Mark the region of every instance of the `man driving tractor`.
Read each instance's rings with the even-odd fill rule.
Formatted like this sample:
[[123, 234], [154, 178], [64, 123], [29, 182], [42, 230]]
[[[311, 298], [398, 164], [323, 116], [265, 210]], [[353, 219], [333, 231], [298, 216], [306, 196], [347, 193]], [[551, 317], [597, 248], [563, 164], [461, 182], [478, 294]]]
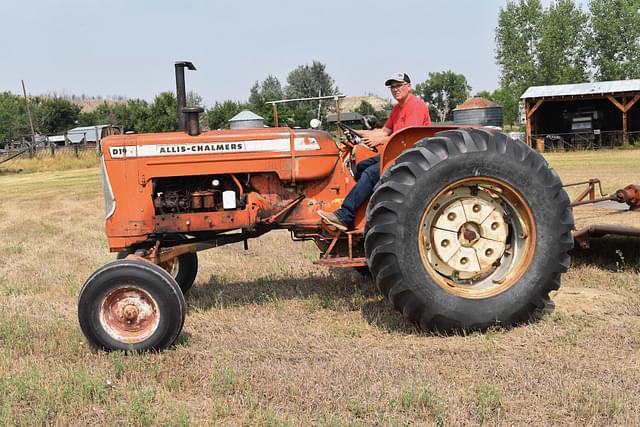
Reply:
[[[391, 111], [390, 115], [383, 128], [379, 129], [358, 131], [362, 136], [362, 142], [372, 148], [385, 145], [393, 133], [405, 128], [413, 126], [429, 126], [431, 121], [428, 109], [423, 100], [411, 93], [411, 82], [409, 76], [405, 73], [394, 73], [386, 80], [385, 85], [390, 88], [393, 97], [398, 102]], [[371, 195], [374, 187], [380, 178], [380, 156], [377, 155], [359, 163], [356, 169], [355, 178], [357, 182], [355, 186], [343, 201], [341, 208], [333, 212], [319, 210], [318, 213], [323, 221], [339, 230], [344, 231], [352, 227], [356, 211]]]

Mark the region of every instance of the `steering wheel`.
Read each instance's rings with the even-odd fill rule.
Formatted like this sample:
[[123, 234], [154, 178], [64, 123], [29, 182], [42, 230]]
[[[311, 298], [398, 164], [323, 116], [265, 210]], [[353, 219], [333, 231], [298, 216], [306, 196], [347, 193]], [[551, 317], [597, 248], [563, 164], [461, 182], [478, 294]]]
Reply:
[[338, 124], [346, 138], [345, 142], [350, 148], [354, 148], [356, 145], [360, 145], [372, 151], [377, 153], [378, 151], [376, 147], [371, 147], [366, 144], [362, 142], [362, 135], [355, 130], [346, 125], [341, 122], [336, 123]]

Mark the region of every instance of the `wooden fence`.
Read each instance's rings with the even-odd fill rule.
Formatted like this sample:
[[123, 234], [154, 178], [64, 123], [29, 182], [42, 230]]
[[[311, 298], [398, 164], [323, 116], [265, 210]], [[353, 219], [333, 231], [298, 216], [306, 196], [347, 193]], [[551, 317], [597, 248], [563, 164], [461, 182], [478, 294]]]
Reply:
[[60, 159], [73, 157], [78, 158], [97, 157], [98, 155], [95, 145], [77, 144], [62, 146], [52, 144], [47, 146], [25, 147], [12, 148], [0, 151], [0, 163], [6, 162], [15, 158], [33, 158], [37, 159], [52, 158], [60, 158]]

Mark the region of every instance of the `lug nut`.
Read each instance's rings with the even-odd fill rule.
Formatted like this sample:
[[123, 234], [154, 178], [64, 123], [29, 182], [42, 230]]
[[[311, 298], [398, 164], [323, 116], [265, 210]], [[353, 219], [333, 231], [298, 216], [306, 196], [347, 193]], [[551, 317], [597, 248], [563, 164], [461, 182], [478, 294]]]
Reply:
[[452, 212], [450, 213], [449, 213], [447, 217], [449, 221], [452, 221], [456, 219], [456, 214]]
[[444, 247], [448, 247], [450, 243], [451, 242], [447, 239], [445, 239], [441, 242], [441, 246]]
[[486, 256], [489, 257], [494, 253], [493, 249], [490, 248], [486, 250], [485, 253]]
[[497, 222], [493, 222], [491, 225], [491, 229], [495, 231], [496, 230], [498, 229], [499, 225]]
[[468, 260], [468, 258], [464, 257], [460, 259], [460, 263], [463, 265], [467, 264]]
[[474, 213], [478, 213], [481, 209], [481, 206], [478, 204], [474, 204], [472, 209]]

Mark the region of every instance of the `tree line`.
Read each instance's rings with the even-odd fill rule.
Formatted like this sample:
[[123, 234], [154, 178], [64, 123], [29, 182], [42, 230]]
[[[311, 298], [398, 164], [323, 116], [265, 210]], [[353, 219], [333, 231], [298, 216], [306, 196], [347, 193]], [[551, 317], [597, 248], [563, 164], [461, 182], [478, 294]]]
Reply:
[[496, 45], [496, 61], [500, 68], [500, 88], [488, 96], [503, 106], [506, 124], [517, 122], [518, 99], [528, 87], [533, 86], [631, 79], [640, 78], [640, 0], [590, 0], [584, 11], [572, 0], [556, 0], [545, 9], [539, 0], [510, 0], [500, 11], [495, 37]]
[[[518, 123], [518, 99], [529, 86], [576, 83], [594, 80], [616, 80], [640, 78], [640, 0], [590, 0], [584, 10], [573, 0], [554, 0], [546, 9], [539, 0], [508, 0], [500, 10], [495, 35], [495, 58], [500, 70], [500, 87], [493, 91], [478, 91], [475, 95], [487, 98], [502, 106], [506, 125]], [[28, 100], [36, 131], [43, 134], [57, 134], [75, 126], [102, 124], [119, 124], [136, 133], [171, 131], [176, 129], [176, 99], [174, 93], [162, 92], [151, 102], [137, 99], [115, 102], [103, 102], [92, 112], [84, 112], [72, 101], [58, 97], [36, 97]], [[227, 128], [229, 119], [245, 108], [261, 115], [269, 127], [274, 124], [273, 109], [267, 102], [289, 98], [304, 98], [339, 94], [339, 89], [321, 62], [314, 61], [309, 65], [300, 65], [290, 72], [284, 85], [272, 74], [252, 85], [246, 101], [228, 100], [217, 102], [204, 112], [201, 124], [210, 129]], [[415, 85], [415, 92], [428, 103], [432, 117], [437, 121], [452, 121], [453, 109], [468, 98], [472, 89], [464, 75], [448, 70], [428, 73], [424, 81]], [[0, 94], [0, 144], [30, 133], [25, 100], [18, 96], [5, 92]], [[306, 127], [310, 119], [317, 116], [324, 117], [331, 103], [300, 102], [278, 106], [278, 116], [280, 125]], [[376, 111], [369, 103], [362, 103], [357, 112], [385, 117], [386, 111]], [[191, 106], [203, 106], [202, 97], [190, 91], [187, 104]]]
[[[56, 96], [50, 97], [32, 97], [26, 102], [22, 97], [4, 91], [0, 96], [0, 144], [31, 134], [27, 110], [27, 102], [33, 117], [33, 121], [36, 132], [45, 135], [60, 134], [73, 127], [100, 124], [121, 124], [125, 130], [137, 133], [173, 131], [177, 129], [177, 100], [175, 94], [168, 92], [162, 92], [151, 102], [138, 99], [123, 101], [103, 101], [92, 111], [81, 111], [80, 107], [71, 100]], [[337, 95], [339, 91], [333, 78], [327, 73], [325, 65], [314, 60], [311, 65], [300, 65], [288, 74], [287, 83], [284, 87], [276, 77], [269, 75], [262, 81], [258, 81], [251, 87], [247, 102], [231, 100], [216, 103], [205, 111], [201, 118], [203, 125], [210, 129], [229, 128], [228, 120], [242, 110], [248, 109], [264, 117], [266, 124], [272, 126], [274, 122], [272, 107], [265, 102], [290, 98], [302, 98]], [[327, 112], [327, 103], [322, 104], [318, 110], [318, 103], [299, 102], [278, 107], [279, 124], [287, 126], [306, 126], [318, 113], [323, 117]], [[202, 97], [192, 90], [187, 95], [187, 106], [204, 106]]]

